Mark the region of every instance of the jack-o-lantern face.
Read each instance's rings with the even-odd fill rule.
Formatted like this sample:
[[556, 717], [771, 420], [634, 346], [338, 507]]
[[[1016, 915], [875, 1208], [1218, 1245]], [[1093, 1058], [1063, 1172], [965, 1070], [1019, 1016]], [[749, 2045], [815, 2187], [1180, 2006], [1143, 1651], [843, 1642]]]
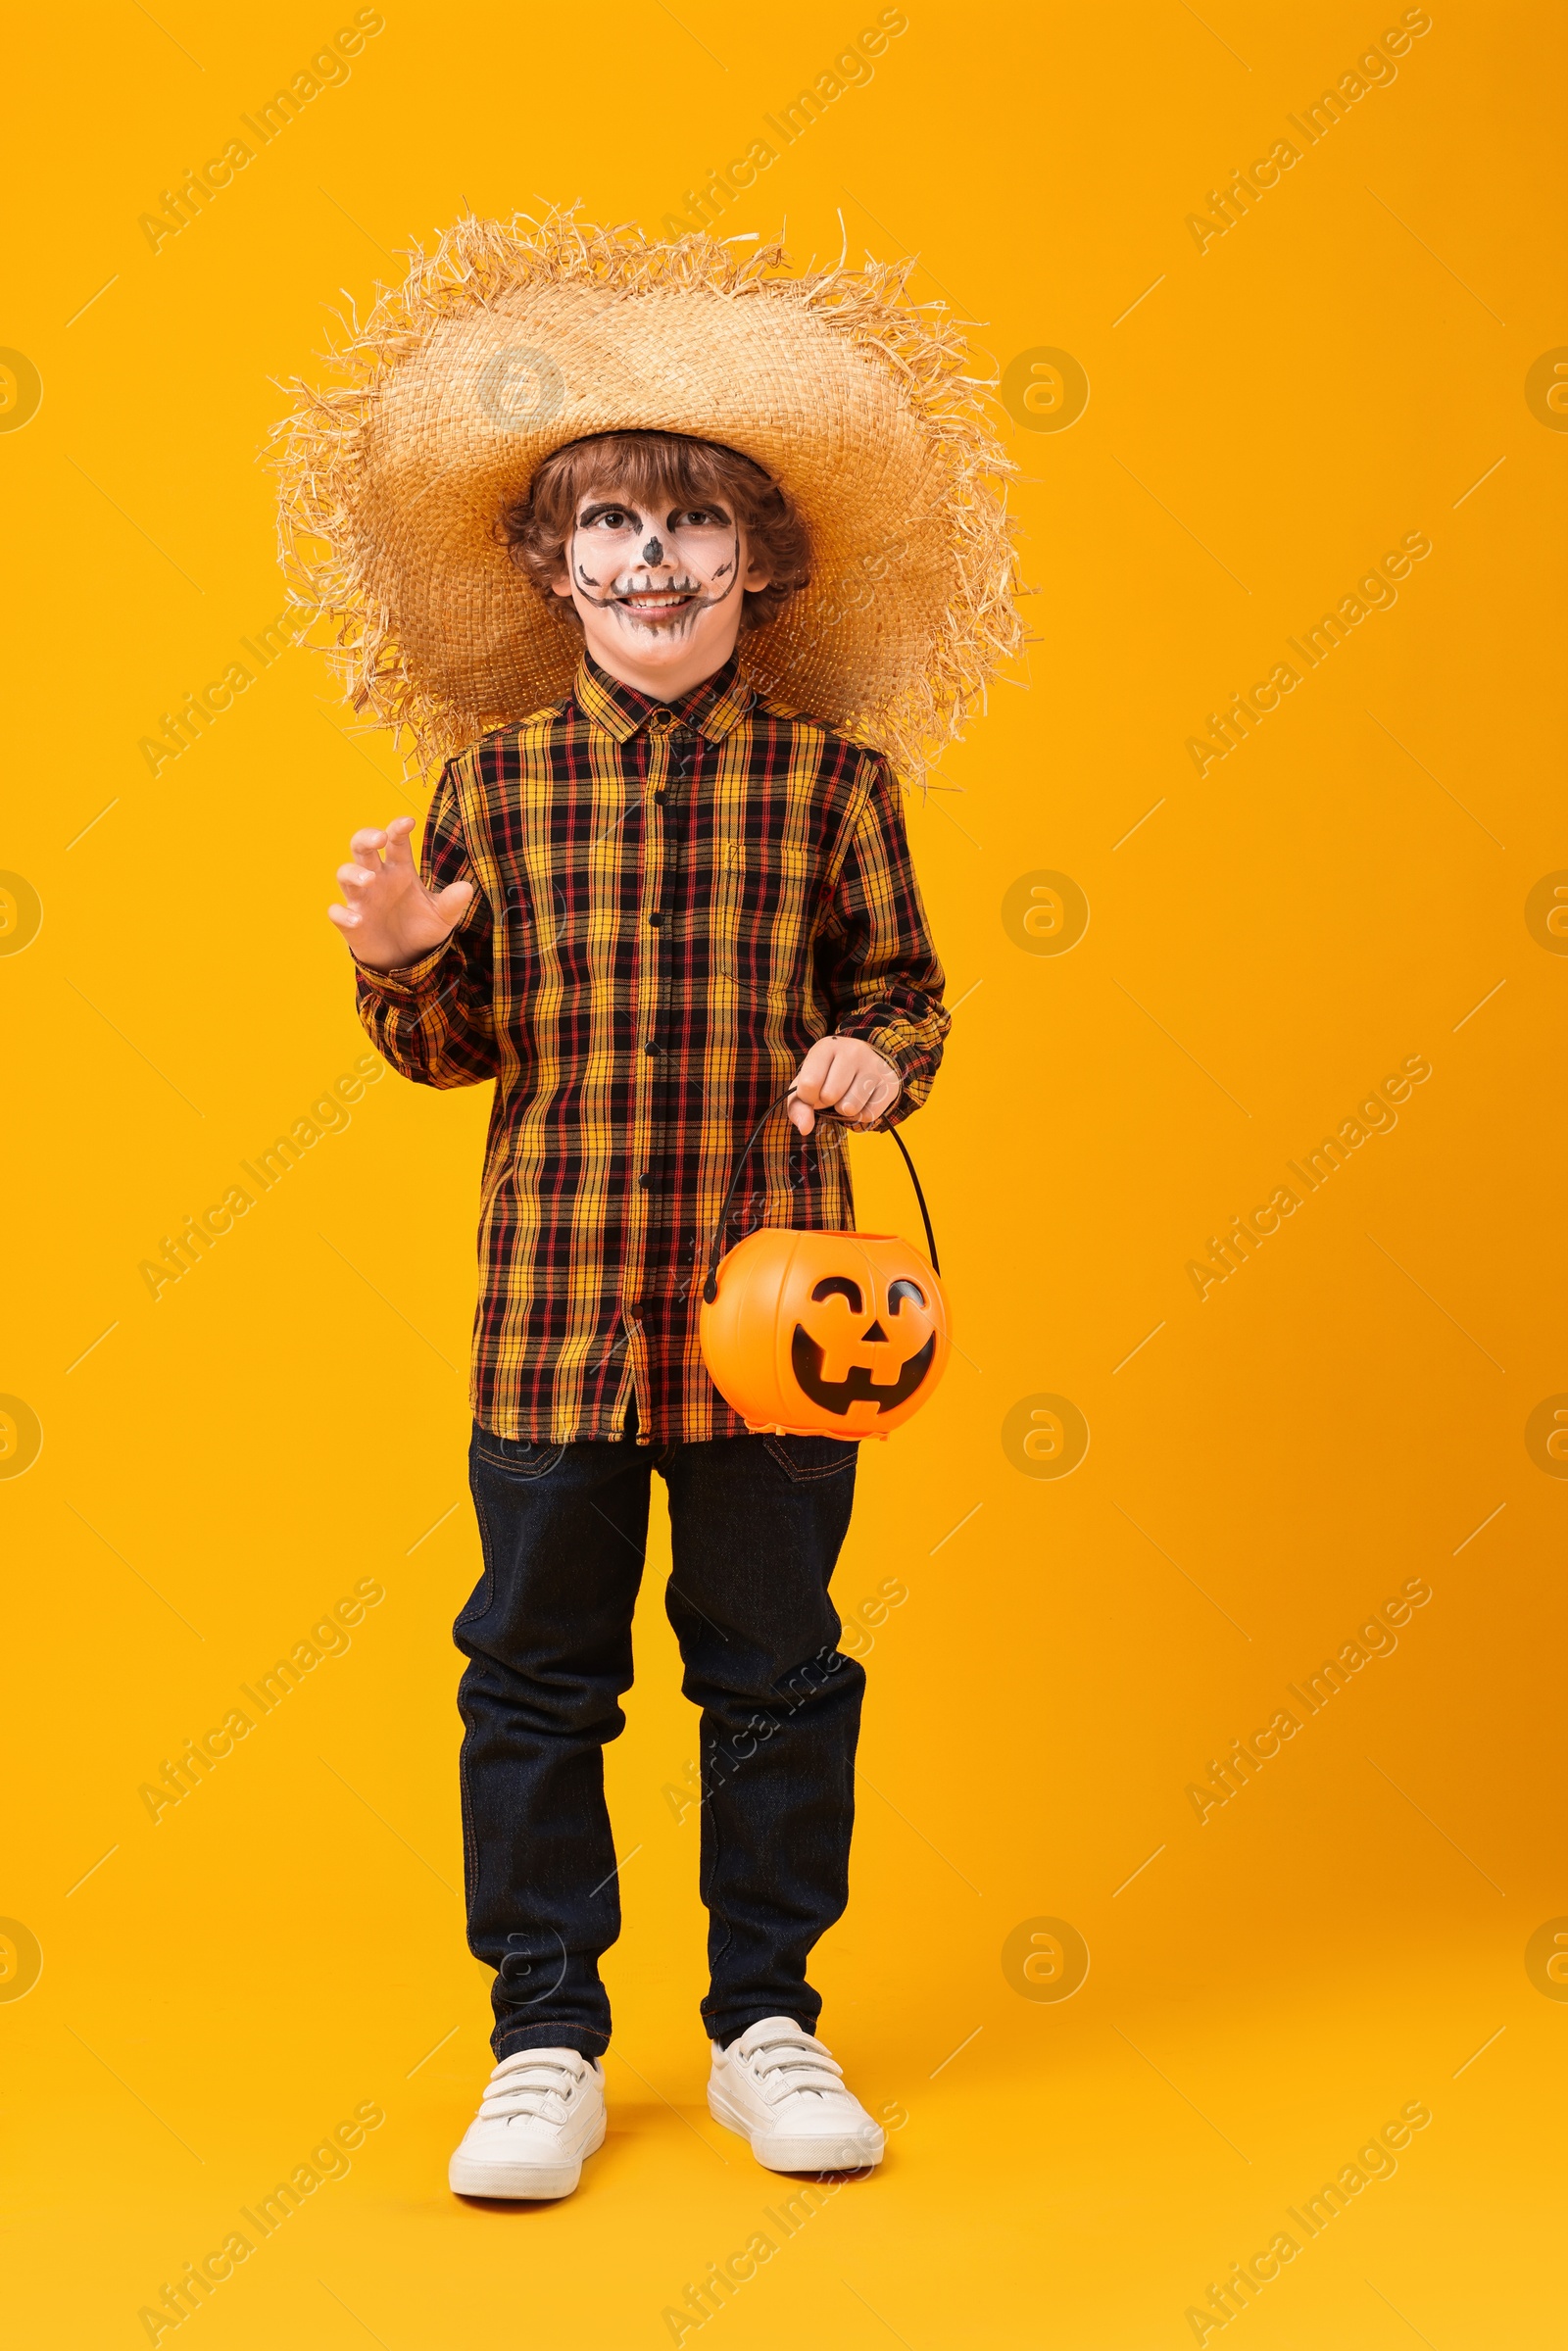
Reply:
[[854, 1401], [873, 1401], [880, 1415], [915, 1396], [934, 1364], [937, 1341], [926, 1295], [912, 1278], [896, 1276], [886, 1291], [887, 1329], [872, 1303], [870, 1322], [858, 1281], [836, 1273], [816, 1282], [810, 1293], [811, 1303], [828, 1310], [811, 1318], [810, 1330], [797, 1321], [791, 1345], [791, 1366], [804, 1394], [823, 1409], [842, 1416]]
[[926, 1260], [907, 1244], [891, 1236], [761, 1229], [739, 1243], [719, 1265], [715, 1298], [702, 1310], [700, 1333], [704, 1357], [716, 1387], [752, 1429], [850, 1438], [884, 1437], [919, 1408], [939, 1381], [948, 1351], [946, 1306], [940, 1282]]

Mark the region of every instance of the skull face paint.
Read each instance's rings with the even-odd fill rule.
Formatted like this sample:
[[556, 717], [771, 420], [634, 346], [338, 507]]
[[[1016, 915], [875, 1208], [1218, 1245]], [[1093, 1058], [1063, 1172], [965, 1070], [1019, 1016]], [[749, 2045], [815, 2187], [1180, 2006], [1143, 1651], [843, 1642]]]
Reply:
[[[672, 510], [664, 517], [643, 514], [630, 505], [591, 496], [581, 509], [568, 545], [574, 588], [603, 610], [615, 610], [633, 628], [668, 630], [674, 636], [686, 635], [700, 612], [733, 596], [739, 575], [740, 528], [728, 514], [718, 507]], [[669, 543], [660, 536], [661, 521]]]
[[723, 665], [739, 634], [744, 590], [765, 587], [768, 575], [750, 561], [744, 530], [729, 510], [716, 504], [681, 507], [665, 499], [620, 498], [601, 487], [582, 498], [564, 551], [567, 570], [554, 582], [557, 593], [570, 598], [581, 617], [589, 652], [611, 673], [662, 698], [685, 691]]

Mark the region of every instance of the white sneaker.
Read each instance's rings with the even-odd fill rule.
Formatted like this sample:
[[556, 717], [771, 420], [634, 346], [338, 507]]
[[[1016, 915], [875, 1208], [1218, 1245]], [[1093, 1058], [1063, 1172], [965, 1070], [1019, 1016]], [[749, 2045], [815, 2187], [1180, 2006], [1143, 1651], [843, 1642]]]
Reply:
[[477, 2116], [449, 2162], [449, 2186], [458, 2194], [504, 2199], [556, 2199], [569, 2194], [578, 2184], [583, 2159], [601, 2147], [606, 2130], [603, 2066], [568, 2048], [526, 2049], [505, 2060], [492, 2071]]
[[760, 2164], [779, 2172], [857, 2170], [876, 2165], [883, 2158], [885, 2133], [843, 2083], [842, 2071], [821, 2041], [805, 2033], [794, 2020], [774, 2016], [753, 2026], [727, 2050], [713, 2043], [708, 2107], [714, 2120], [748, 2139]]

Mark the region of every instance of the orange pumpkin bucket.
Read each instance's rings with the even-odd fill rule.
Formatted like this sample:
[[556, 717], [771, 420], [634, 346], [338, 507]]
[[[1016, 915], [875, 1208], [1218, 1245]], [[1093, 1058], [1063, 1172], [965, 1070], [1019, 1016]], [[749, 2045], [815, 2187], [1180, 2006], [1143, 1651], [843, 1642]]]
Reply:
[[768, 1118], [788, 1100], [793, 1087], [767, 1106], [737, 1160], [712, 1240], [698, 1330], [703, 1357], [715, 1388], [754, 1433], [834, 1436], [846, 1440], [884, 1439], [912, 1416], [936, 1389], [949, 1353], [947, 1309], [929, 1214], [912, 1161], [897, 1130], [890, 1130], [908, 1168], [922, 1215], [929, 1257], [894, 1235], [764, 1227], [746, 1236], [719, 1260], [718, 1252], [745, 1161]]

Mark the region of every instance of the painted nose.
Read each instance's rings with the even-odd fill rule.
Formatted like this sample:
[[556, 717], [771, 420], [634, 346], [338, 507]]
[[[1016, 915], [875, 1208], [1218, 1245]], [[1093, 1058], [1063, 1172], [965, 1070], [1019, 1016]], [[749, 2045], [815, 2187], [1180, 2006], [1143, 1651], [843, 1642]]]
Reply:
[[874, 1342], [887, 1343], [888, 1336], [879, 1320], [875, 1320], [862, 1335], [862, 1344]]

